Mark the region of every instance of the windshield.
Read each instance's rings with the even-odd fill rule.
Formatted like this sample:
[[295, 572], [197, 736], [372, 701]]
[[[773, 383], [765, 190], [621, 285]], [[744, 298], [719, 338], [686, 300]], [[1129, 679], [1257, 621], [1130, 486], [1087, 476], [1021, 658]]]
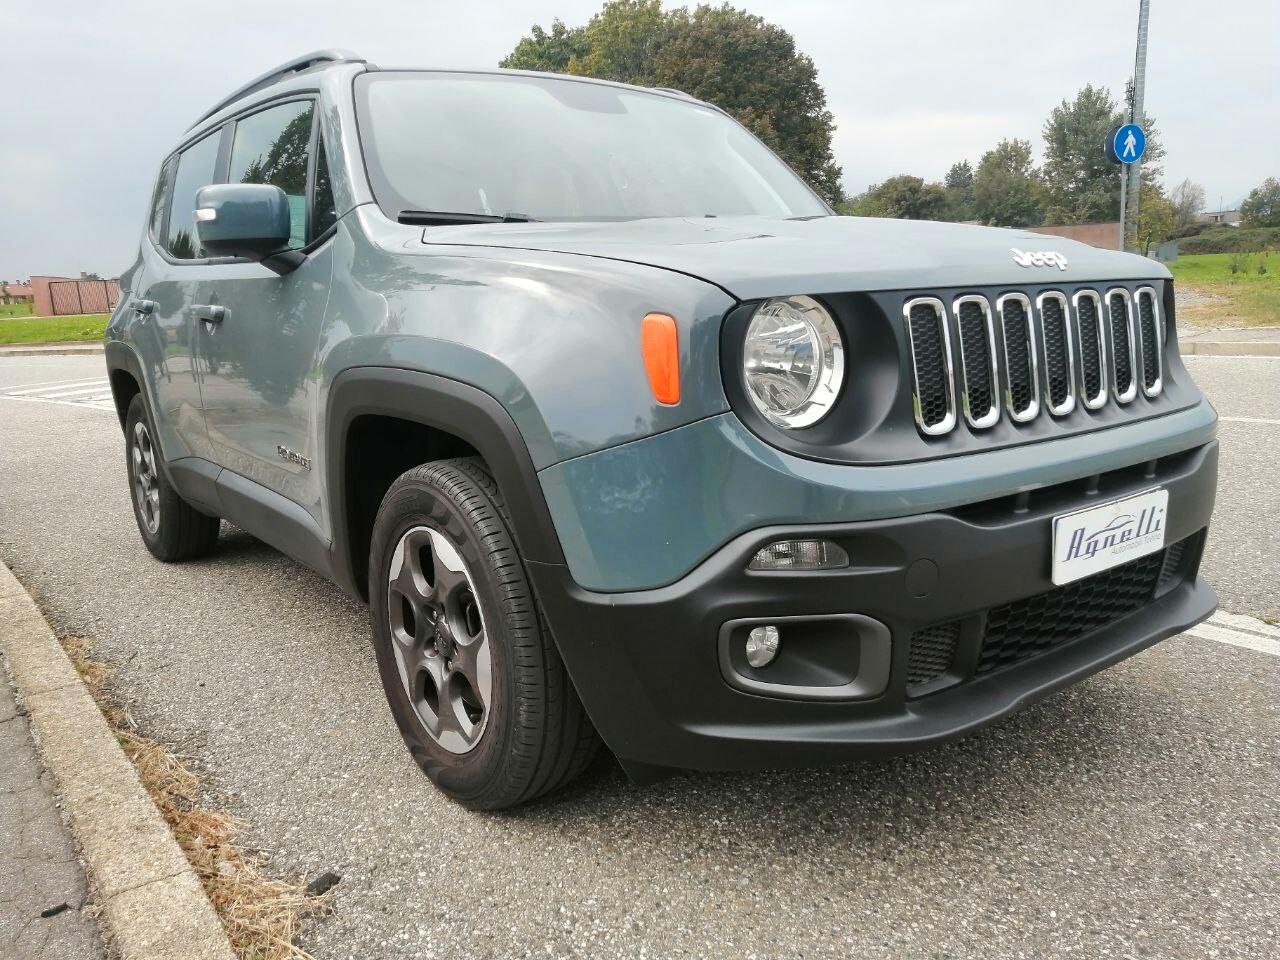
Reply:
[[677, 98], [588, 82], [508, 75], [408, 72], [364, 74], [357, 81], [360, 135], [378, 204], [393, 217], [408, 211], [575, 220], [756, 215], [775, 217], [824, 216], [830, 211], [796, 175], [740, 125], [718, 111]]

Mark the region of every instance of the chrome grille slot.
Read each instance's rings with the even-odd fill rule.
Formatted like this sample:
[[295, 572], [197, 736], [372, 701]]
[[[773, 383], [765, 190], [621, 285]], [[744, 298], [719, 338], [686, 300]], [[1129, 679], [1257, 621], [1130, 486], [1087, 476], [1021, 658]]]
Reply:
[[1094, 290], [1082, 290], [1073, 295], [1077, 324], [1076, 332], [1079, 356], [1081, 399], [1085, 408], [1092, 410], [1100, 409], [1107, 401], [1108, 395], [1105, 355], [1105, 335], [1101, 299]]
[[931, 297], [917, 297], [904, 304], [903, 312], [909, 339], [914, 381], [913, 403], [916, 422], [920, 430], [928, 436], [948, 434], [956, 425], [952, 354], [945, 307], [941, 300]]
[[1159, 309], [1154, 288], [1143, 287], [1136, 290], [1136, 324], [1139, 336], [1143, 390], [1147, 397], [1155, 397], [1161, 392], [1163, 384], [1162, 357], [1163, 346], [1162, 342]]
[[1073, 346], [1068, 307], [1066, 297], [1061, 293], [1055, 291], [1039, 294], [1036, 304], [1041, 321], [1044, 349], [1045, 388], [1046, 404], [1051, 414], [1061, 416], [1071, 413], [1075, 406], [1075, 396]]
[[1106, 295], [1112, 366], [1112, 384], [1117, 402], [1125, 404], [1133, 400], [1136, 394], [1136, 381], [1134, 373], [1134, 336], [1131, 298], [1128, 291], [1123, 288], [1111, 288]]
[[1039, 414], [1039, 379], [1030, 301], [1023, 293], [1006, 293], [996, 300], [996, 311], [999, 319], [1004, 347], [1004, 367], [1006, 374], [1005, 406], [1012, 420], [1021, 423], [1034, 419]]
[[966, 420], [974, 429], [983, 429], [994, 425], [999, 417], [997, 368], [994, 331], [990, 305], [984, 296], [967, 295], [956, 298], [953, 303], [953, 313], [956, 318], [959, 334], [962, 394], [962, 408]]

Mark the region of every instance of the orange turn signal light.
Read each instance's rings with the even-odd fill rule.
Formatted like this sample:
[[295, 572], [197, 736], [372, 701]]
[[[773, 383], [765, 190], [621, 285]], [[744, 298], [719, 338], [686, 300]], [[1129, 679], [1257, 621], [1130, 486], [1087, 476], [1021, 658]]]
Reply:
[[673, 405], [680, 403], [679, 355], [677, 326], [674, 318], [669, 315], [660, 313], [649, 313], [642, 320], [642, 353], [650, 387], [658, 403]]

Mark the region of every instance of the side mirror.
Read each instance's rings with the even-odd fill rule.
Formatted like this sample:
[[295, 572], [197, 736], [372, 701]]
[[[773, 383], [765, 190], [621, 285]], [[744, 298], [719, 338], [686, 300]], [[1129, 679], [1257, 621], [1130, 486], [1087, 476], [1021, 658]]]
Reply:
[[271, 269], [282, 274], [299, 266], [303, 258], [301, 254], [287, 249], [291, 233], [291, 213], [288, 198], [280, 187], [262, 184], [218, 184], [201, 188], [196, 195], [194, 218], [200, 243], [211, 257], [229, 256], [260, 260]]

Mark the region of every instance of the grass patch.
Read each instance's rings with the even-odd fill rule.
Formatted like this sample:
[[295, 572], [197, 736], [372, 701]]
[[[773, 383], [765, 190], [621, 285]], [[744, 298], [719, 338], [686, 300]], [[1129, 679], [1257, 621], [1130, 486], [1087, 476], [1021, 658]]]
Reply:
[[0, 304], [0, 318], [26, 316], [30, 316], [33, 311], [32, 305], [29, 303], [9, 304]]
[[106, 324], [109, 318], [108, 314], [94, 315], [77, 315], [41, 318], [25, 317], [0, 317], [0, 345], [96, 341], [103, 338]]
[[309, 896], [303, 883], [270, 878], [266, 873], [267, 859], [262, 853], [240, 846], [236, 842], [245, 825], [237, 817], [203, 806], [199, 795], [201, 780], [188, 759], [171, 753], [160, 744], [139, 734], [129, 712], [114, 701], [108, 690], [110, 669], [92, 657], [90, 643], [85, 637], [61, 637], [63, 646], [103, 713], [123, 750], [133, 763], [143, 785], [172, 830], [180, 846], [198, 876], [240, 960], [312, 960], [311, 956], [293, 943], [302, 916], [325, 909], [325, 896]]
[[1181, 256], [1169, 266], [1177, 283], [1184, 288], [1216, 298], [1203, 303], [1188, 304], [1180, 308], [1179, 319], [1193, 326], [1226, 327], [1270, 326], [1280, 324], [1280, 253], [1261, 253], [1247, 254], [1220, 253]]

